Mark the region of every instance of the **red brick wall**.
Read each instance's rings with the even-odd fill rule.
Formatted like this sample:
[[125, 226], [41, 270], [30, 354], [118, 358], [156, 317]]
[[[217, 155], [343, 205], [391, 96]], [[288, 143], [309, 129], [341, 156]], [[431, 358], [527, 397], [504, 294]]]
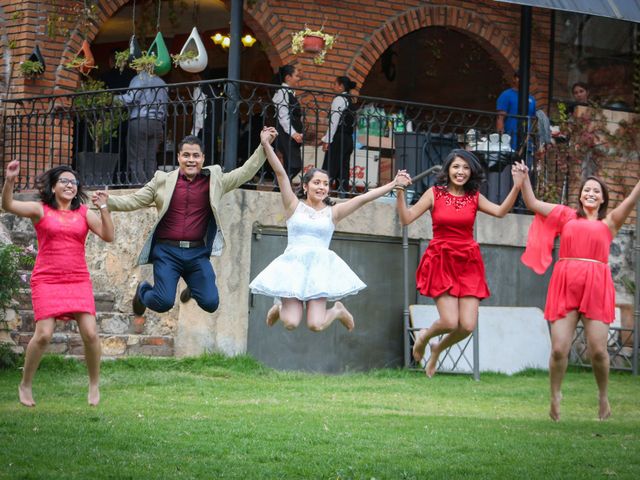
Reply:
[[[443, 26], [464, 31], [479, 42], [506, 72], [518, 67], [520, 7], [488, 0], [434, 0], [428, 4], [414, 0], [390, 1], [353, 0], [337, 1], [323, 0], [294, 2], [290, 1], [264, 0], [245, 6], [245, 23], [251, 27], [266, 50], [273, 69], [283, 64], [295, 61], [302, 65], [306, 73], [306, 87], [329, 88], [335, 76], [347, 73], [361, 85], [382, 52], [401, 37], [415, 30], [434, 25]], [[10, 64], [14, 66], [11, 94], [15, 96], [60, 93], [74, 90], [78, 82], [77, 74], [64, 69], [60, 66], [71, 59], [79, 48], [82, 40], [81, 25], [60, 23], [57, 27], [69, 29], [68, 33], [51, 38], [47, 35], [47, 21], [50, 15], [61, 11], [68, 12], [83, 5], [80, 0], [59, 0], [48, 2], [0, 0], [0, 14], [6, 27], [6, 35], [2, 43], [5, 76]], [[549, 64], [550, 15], [547, 10], [534, 9], [533, 56], [536, 60], [532, 66], [532, 92], [542, 105], [546, 105]], [[311, 55], [292, 56], [290, 49], [291, 33], [304, 28], [305, 24], [312, 28], [319, 28], [324, 24], [326, 33], [339, 34], [338, 41], [322, 66], [314, 66]], [[47, 65], [46, 73], [36, 81], [25, 80], [18, 73], [17, 64], [28, 56], [36, 43], [40, 43]], [[101, 24], [121, 7], [128, 0], [99, 0], [96, 23], [90, 25], [86, 32], [89, 42], [95, 37]], [[12, 41], [15, 48], [9, 48], [8, 41]]]

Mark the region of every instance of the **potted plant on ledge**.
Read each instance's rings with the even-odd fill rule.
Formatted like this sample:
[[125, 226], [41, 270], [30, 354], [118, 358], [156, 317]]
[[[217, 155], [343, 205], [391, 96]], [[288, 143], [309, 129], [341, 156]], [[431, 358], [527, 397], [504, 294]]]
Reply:
[[305, 26], [305, 29], [292, 34], [292, 54], [298, 54], [304, 52], [316, 53], [313, 62], [318, 65], [324, 63], [325, 57], [328, 50], [332, 49], [337, 37], [323, 32], [323, 27], [319, 30], [312, 30]]
[[111, 92], [107, 91], [104, 82], [87, 77], [82, 83], [77, 92], [81, 94], [74, 98], [74, 109], [77, 113], [79, 121], [76, 128], [77, 142], [79, 150], [76, 162], [76, 168], [83, 182], [88, 185], [101, 185], [110, 183], [119, 160], [120, 154], [113, 144], [113, 140], [118, 138], [121, 125], [127, 118], [127, 112]]

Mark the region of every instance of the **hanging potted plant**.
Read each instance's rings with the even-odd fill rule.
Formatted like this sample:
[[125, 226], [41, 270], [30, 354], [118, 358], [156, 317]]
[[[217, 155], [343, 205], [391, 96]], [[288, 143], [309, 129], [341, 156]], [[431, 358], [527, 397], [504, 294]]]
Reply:
[[20, 63], [20, 69], [21, 73], [25, 78], [32, 79], [40, 75], [44, 72], [45, 68], [45, 62], [41, 52], [37, 44], [29, 57], [24, 62]]
[[196, 27], [193, 27], [192, 31], [178, 55], [171, 55], [174, 61], [174, 65], [179, 66], [184, 70], [191, 73], [198, 73], [202, 71], [207, 67], [208, 61], [208, 56], [206, 50]]
[[326, 33], [325, 34], [322, 28], [319, 30], [312, 30], [305, 26], [305, 29], [292, 34], [292, 54], [298, 54], [303, 52], [316, 53], [314, 60], [315, 65], [324, 63], [325, 57], [328, 50], [332, 49], [337, 37]]
[[73, 59], [65, 64], [65, 68], [76, 70], [85, 76], [89, 74], [91, 70], [97, 68], [94, 57], [92, 53], [88, 42], [84, 40], [80, 50], [78, 52]]

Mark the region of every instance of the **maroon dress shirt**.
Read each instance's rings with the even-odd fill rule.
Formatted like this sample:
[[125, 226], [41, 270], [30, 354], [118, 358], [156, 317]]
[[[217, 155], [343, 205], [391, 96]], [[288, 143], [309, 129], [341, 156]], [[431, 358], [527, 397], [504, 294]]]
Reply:
[[191, 181], [180, 173], [167, 211], [161, 220], [155, 232], [155, 239], [179, 241], [195, 241], [204, 240], [209, 223], [213, 217], [209, 200], [209, 178], [208, 171], [204, 170]]

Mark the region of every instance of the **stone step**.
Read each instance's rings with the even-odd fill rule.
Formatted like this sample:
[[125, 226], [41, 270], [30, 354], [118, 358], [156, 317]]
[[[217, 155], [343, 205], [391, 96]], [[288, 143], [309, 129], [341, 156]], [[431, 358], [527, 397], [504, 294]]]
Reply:
[[[117, 358], [129, 356], [153, 356], [170, 357], [174, 355], [174, 337], [166, 336], [142, 335], [131, 334], [119, 335], [99, 334], [102, 347], [102, 356], [108, 358]], [[55, 332], [47, 351], [49, 353], [55, 353], [73, 356], [83, 356], [84, 348], [80, 334], [69, 332]], [[32, 336], [32, 333], [26, 333], [12, 332], [12, 338], [17, 345], [25, 349]]]
[[[115, 306], [115, 294], [108, 292], [94, 292], [94, 296], [96, 312], [112, 312]], [[31, 288], [20, 288], [18, 294], [14, 299], [17, 303], [17, 310], [32, 310], [33, 308], [31, 298]]]
[[[140, 317], [136, 318], [133, 314], [112, 311], [110, 312], [97, 312], [96, 317], [96, 322], [100, 333], [107, 335], [134, 334], [140, 334], [144, 333], [144, 319]], [[25, 333], [36, 331], [33, 310], [18, 310], [19, 331]], [[58, 321], [56, 327], [56, 332], [66, 332], [79, 333], [77, 323], [73, 321], [68, 322], [62, 321]]]

